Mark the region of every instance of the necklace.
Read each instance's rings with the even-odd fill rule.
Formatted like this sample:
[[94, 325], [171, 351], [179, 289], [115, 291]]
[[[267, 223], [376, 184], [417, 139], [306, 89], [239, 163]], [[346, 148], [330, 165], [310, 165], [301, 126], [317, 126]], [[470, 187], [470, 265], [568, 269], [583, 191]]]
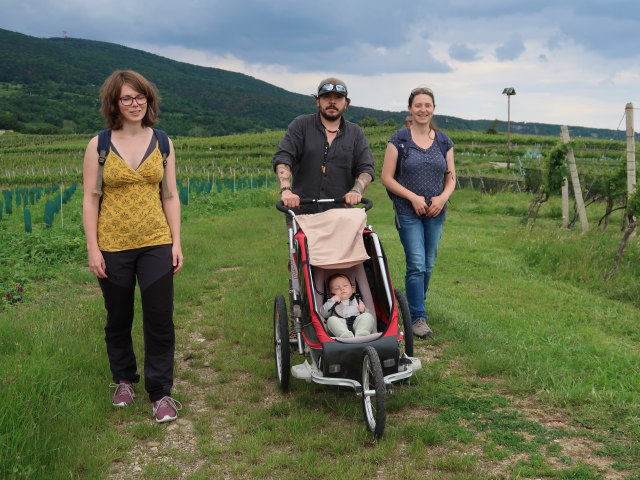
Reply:
[[328, 129], [323, 123], [323, 126], [326, 132], [334, 134], [339, 132], [340, 130], [339, 128], [335, 130], [332, 130]]

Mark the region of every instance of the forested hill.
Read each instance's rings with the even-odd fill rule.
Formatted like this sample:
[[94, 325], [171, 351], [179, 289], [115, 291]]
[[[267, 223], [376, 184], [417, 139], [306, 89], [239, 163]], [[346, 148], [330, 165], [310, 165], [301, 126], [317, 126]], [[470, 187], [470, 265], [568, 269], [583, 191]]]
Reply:
[[157, 84], [162, 98], [160, 126], [173, 134], [191, 135], [218, 135], [285, 127], [294, 116], [313, 109], [313, 102], [307, 97], [289, 92], [248, 76], [219, 69], [201, 67], [174, 61], [142, 51], [108, 43], [70, 38], [39, 39], [0, 29], [0, 89], [0, 113], [11, 112], [23, 123], [35, 126], [57, 128], [79, 132], [94, 132], [103, 126], [98, 99], [99, 87], [110, 73], [117, 69], [135, 69]]
[[[295, 116], [315, 111], [315, 104], [310, 96], [293, 93], [246, 75], [214, 68], [202, 67], [176, 61], [142, 51], [110, 43], [70, 38], [38, 38], [0, 29], [0, 129], [11, 129], [37, 133], [93, 133], [104, 126], [99, 110], [98, 91], [105, 78], [116, 69], [132, 69], [138, 71], [157, 84], [162, 98], [159, 127], [174, 135], [206, 136], [279, 129], [284, 129]], [[399, 124], [404, 120], [405, 112], [388, 112], [353, 106], [347, 110], [347, 118], [357, 122], [368, 116], [380, 123], [392, 119]], [[492, 120], [468, 120], [438, 115], [439, 124], [446, 129], [487, 130]], [[512, 132], [551, 135], [558, 135], [559, 127], [555, 125], [511, 122]], [[571, 127], [571, 135], [610, 138], [616, 133], [611, 131]], [[505, 122], [498, 122], [497, 129], [506, 131]]]
[[[70, 38], [40, 39], [0, 29], [0, 115], [4, 114], [4, 123], [14, 118], [25, 128], [43, 133], [61, 131], [86, 133], [93, 132], [103, 127], [98, 100], [99, 87], [107, 76], [116, 69], [134, 69], [156, 83], [162, 97], [160, 126], [172, 134], [189, 135], [219, 135], [244, 132], [255, 132], [270, 129], [284, 129], [295, 116], [315, 111], [315, 104], [310, 96], [293, 93], [246, 75], [215, 68], [201, 67], [171, 60], [160, 56], [110, 43]], [[363, 108], [353, 107], [348, 110], [350, 119], [356, 121], [368, 116], [381, 122], [394, 117], [399, 122], [404, 119], [405, 113], [384, 112]], [[9, 119], [5, 112], [13, 114]], [[11, 124], [0, 127], [11, 128]]]

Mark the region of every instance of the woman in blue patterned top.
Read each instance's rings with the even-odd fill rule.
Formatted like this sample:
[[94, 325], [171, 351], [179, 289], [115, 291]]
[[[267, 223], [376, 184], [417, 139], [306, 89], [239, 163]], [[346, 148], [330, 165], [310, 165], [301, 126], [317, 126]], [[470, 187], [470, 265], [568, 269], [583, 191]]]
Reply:
[[442, 132], [438, 131], [432, 121], [435, 108], [434, 94], [428, 87], [417, 87], [409, 95], [408, 109], [412, 119], [411, 127], [400, 129], [392, 134], [385, 153], [382, 174], [382, 183], [390, 193], [396, 215], [396, 226], [405, 252], [406, 262], [405, 287], [413, 325], [413, 334], [422, 339], [433, 335], [427, 323], [425, 300], [438, 249], [446, 214], [446, 204], [455, 187], [456, 182], [454, 161], [453, 142]]

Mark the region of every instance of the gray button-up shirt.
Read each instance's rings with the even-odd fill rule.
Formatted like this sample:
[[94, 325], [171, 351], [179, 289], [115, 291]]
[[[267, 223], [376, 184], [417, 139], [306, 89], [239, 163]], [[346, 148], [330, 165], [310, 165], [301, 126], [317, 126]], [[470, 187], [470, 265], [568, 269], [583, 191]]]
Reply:
[[302, 198], [341, 198], [353, 187], [356, 179], [361, 173], [366, 172], [374, 179], [374, 159], [363, 131], [359, 125], [342, 119], [339, 132], [324, 154], [328, 142], [318, 113], [299, 116], [292, 121], [278, 146], [278, 150], [272, 160], [274, 171], [277, 164], [289, 165], [293, 175], [292, 191]]

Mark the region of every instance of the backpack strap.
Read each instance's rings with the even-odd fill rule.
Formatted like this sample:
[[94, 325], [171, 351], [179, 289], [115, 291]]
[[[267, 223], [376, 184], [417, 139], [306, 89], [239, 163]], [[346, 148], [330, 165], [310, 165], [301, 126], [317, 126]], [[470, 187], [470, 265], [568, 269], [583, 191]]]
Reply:
[[170, 146], [168, 136], [165, 131], [154, 128], [153, 129], [158, 142], [158, 147], [162, 156], [163, 162], [163, 176], [161, 181], [161, 185], [162, 197], [166, 199], [173, 197], [168, 187], [166, 179], [166, 172], [167, 158], [170, 152]]
[[[394, 175], [394, 179], [397, 179], [401, 173], [402, 169], [402, 165], [404, 161], [408, 155], [408, 149], [407, 145], [410, 140], [410, 133], [408, 127], [397, 131], [396, 141], [391, 142], [396, 148], [398, 152], [398, 156]], [[393, 199], [393, 195], [391, 191], [387, 189], [387, 193], [389, 197]]]
[[[410, 141], [410, 136], [409, 129], [406, 128], [398, 131], [397, 142], [392, 143], [395, 145], [398, 151], [398, 161], [396, 165], [396, 170], [395, 177], [399, 176], [402, 170], [402, 161], [405, 160], [409, 152], [406, 144]], [[448, 151], [447, 147], [448, 143], [446, 134], [440, 130], [436, 130], [435, 135], [435, 141], [439, 148], [444, 158], [446, 159], [446, 155]]]
[[[99, 132], [98, 137], [98, 144], [97, 149], [99, 156], [98, 160], [99, 166], [96, 181], [96, 186], [93, 193], [102, 196], [103, 177], [104, 165], [110, 149], [111, 141], [111, 129], [106, 129]], [[170, 146], [168, 136], [164, 131], [154, 128], [153, 129], [158, 143], [158, 147], [161, 153], [163, 162], [163, 176], [161, 181], [162, 197], [171, 199], [172, 195], [168, 187], [166, 181], [166, 172], [167, 158], [170, 152]]]
[[[394, 178], [397, 179], [402, 172], [402, 166], [409, 153], [408, 143], [410, 142], [411, 138], [409, 128], [398, 130], [397, 138], [395, 142], [392, 142], [398, 151], [398, 156]], [[448, 143], [446, 134], [440, 130], [436, 130], [435, 135], [435, 140], [444, 158], [446, 159], [447, 149]], [[387, 190], [388, 195], [393, 199], [391, 192]]]
[[438, 130], [436, 130], [435, 140], [444, 158], [446, 159], [446, 155], [448, 151], [447, 148], [448, 142], [446, 141], [447, 137], [442, 131]]
[[106, 129], [99, 132], [98, 137], [98, 143], [97, 150], [99, 155], [98, 160], [99, 166], [96, 180], [96, 184], [93, 193], [102, 196], [103, 171], [107, 156], [110, 149], [111, 139], [111, 129]]
[[407, 145], [411, 139], [409, 129], [405, 128], [398, 131], [397, 142], [393, 143], [398, 151], [398, 157], [396, 165], [396, 169], [394, 177], [397, 178], [401, 174], [403, 161], [405, 160], [409, 153], [409, 150]]

